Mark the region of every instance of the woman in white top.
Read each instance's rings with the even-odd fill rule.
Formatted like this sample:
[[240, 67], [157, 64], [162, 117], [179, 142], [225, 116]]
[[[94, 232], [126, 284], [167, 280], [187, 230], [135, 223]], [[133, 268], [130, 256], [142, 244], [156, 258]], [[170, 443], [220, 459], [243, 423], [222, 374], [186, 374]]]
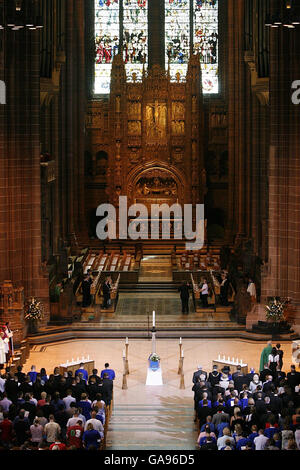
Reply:
[[259, 385], [263, 386], [262, 385], [262, 381], [259, 380], [259, 375], [254, 373], [252, 381], [250, 382], [249, 389], [251, 393], [255, 393], [256, 390]]
[[276, 372], [278, 366], [279, 368], [280, 357], [278, 353], [277, 354], [277, 349], [274, 347], [273, 346], [271, 353], [268, 358], [268, 366], [269, 368], [276, 377]]

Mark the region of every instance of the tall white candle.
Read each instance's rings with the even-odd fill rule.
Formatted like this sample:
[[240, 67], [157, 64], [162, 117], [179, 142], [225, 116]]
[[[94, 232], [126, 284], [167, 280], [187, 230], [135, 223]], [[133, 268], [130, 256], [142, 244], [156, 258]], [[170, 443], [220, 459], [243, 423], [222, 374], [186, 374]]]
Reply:
[[221, 358], [220, 354], [219, 353], [218, 358], [219, 362]]
[[179, 344], [182, 344], [182, 338], [180, 336]]
[[153, 311], [153, 327], [155, 327], [155, 311]]
[[126, 341], [125, 344], [128, 345], [129, 343], [128, 337], [126, 337]]
[[182, 348], [182, 353], [181, 357], [184, 358], [184, 350]]
[[123, 358], [125, 358], [126, 357], [125, 350], [123, 350]]

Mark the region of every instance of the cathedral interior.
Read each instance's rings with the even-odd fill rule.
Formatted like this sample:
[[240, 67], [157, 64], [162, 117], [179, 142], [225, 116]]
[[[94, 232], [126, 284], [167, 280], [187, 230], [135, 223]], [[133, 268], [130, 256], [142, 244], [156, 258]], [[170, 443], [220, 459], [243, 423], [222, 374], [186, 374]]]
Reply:
[[[290, 341], [299, 338], [300, 330], [300, 72], [300, 1], [275, 0], [0, 0], [0, 318], [2, 325], [9, 320], [14, 330], [15, 347], [19, 352], [11, 367], [24, 363], [24, 351], [34, 346], [74, 338], [148, 338], [152, 311], [156, 310], [158, 337], [219, 338], [248, 339], [259, 342], [272, 338]], [[154, 205], [204, 205], [204, 244], [197, 250], [187, 250], [185, 236], [178, 240], [172, 237], [178, 221], [174, 215], [169, 220], [170, 237], [162, 238], [164, 220], [160, 220], [154, 237], [149, 237], [150, 219], [146, 216], [139, 219], [139, 238], [117, 236], [101, 239], [96, 235], [100, 219], [97, 208], [103, 204], [111, 204], [119, 216], [121, 196], [127, 196], [128, 206], [140, 204], [149, 209]], [[266, 305], [276, 299], [284, 304], [284, 318], [277, 325], [266, 318]], [[191, 283], [190, 316], [182, 315], [178, 287], [185, 281]], [[86, 273], [91, 274], [91, 301], [85, 306], [82, 284]], [[208, 309], [203, 308], [199, 286], [205, 277], [209, 284]], [[103, 307], [103, 282], [108, 276], [111, 283], [111, 298], [108, 308]], [[221, 275], [225, 272], [230, 284], [225, 304], [220, 299]], [[43, 307], [39, 321], [31, 321], [27, 315], [34, 302]], [[256, 287], [255, 299], [246, 289], [250, 278]]]

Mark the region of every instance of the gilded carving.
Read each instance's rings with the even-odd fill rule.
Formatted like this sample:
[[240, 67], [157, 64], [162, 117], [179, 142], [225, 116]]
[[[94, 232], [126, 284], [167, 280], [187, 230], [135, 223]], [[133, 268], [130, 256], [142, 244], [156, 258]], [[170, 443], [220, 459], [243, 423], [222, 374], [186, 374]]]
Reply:
[[141, 103], [137, 101], [132, 101], [134, 102], [129, 102], [128, 107], [128, 115], [129, 119], [137, 120], [141, 120]]
[[166, 103], [162, 103], [157, 100], [153, 103], [146, 104], [145, 111], [145, 128], [147, 144], [159, 144], [163, 143], [166, 139], [167, 113], [167, 108]]
[[172, 102], [172, 120], [184, 120], [185, 118], [185, 107], [184, 103], [180, 102]]
[[168, 177], [169, 178], [161, 177], [142, 177], [139, 181], [136, 187], [136, 193], [138, 196], [149, 197], [153, 198], [154, 197], [168, 197], [172, 196], [174, 198], [178, 196], [178, 191], [176, 182], [172, 178]]
[[176, 136], [180, 135], [184, 135], [185, 129], [185, 122], [183, 121], [172, 121], [172, 135], [176, 135]]
[[133, 135], [133, 136], [137, 135], [141, 135], [142, 130], [141, 126], [141, 122], [139, 121], [128, 121], [128, 135]]

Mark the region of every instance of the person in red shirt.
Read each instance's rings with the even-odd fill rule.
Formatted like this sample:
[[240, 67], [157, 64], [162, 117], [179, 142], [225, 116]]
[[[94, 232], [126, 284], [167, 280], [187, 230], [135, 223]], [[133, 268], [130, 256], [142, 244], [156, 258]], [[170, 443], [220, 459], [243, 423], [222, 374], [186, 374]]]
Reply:
[[3, 416], [4, 418], [2, 422], [0, 422], [0, 441], [5, 448], [9, 447], [10, 443], [12, 442], [13, 434], [13, 426], [12, 422], [8, 419], [8, 413], [4, 411]]
[[82, 447], [82, 438], [84, 431], [84, 429], [82, 425], [82, 420], [78, 420], [76, 424], [75, 425], [68, 428], [67, 435], [67, 441], [70, 447], [73, 446], [77, 448], [75, 449], [81, 449]]
[[55, 442], [50, 445], [49, 450], [67, 450], [66, 445], [63, 443], [59, 442]]

